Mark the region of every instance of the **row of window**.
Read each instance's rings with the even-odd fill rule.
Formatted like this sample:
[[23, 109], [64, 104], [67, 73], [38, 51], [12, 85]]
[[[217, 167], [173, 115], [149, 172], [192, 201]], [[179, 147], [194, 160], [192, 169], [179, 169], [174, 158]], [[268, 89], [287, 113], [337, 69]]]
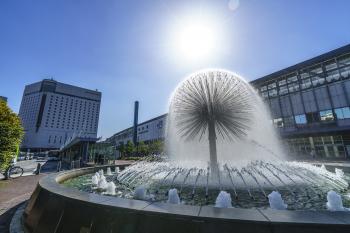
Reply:
[[[68, 139], [68, 141], [72, 139], [72, 135], [71, 137], [68, 137], [67, 135], [63, 137], [64, 136], [50, 135], [49, 135], [48, 139], [48, 143], [51, 144], [57, 144], [61, 145], [67, 141]], [[94, 135], [94, 132], [86, 132], [86, 134], [89, 134]]]
[[[163, 126], [163, 121], [162, 120], [160, 121], [156, 124], [156, 127], [157, 129], [161, 129]], [[142, 129], [142, 131], [146, 129], [148, 129], [148, 125], [145, 126], [139, 127], [138, 128], [139, 133], [141, 131]]]
[[[116, 143], [121, 140], [126, 140], [124, 139], [131, 138], [133, 135], [133, 131], [132, 129], [130, 130], [122, 133], [118, 135], [112, 136], [114, 137], [110, 139]], [[143, 132], [143, 131], [148, 129], [149, 127], [149, 125], [144, 125], [146, 126], [138, 126], [138, 133], [141, 134], [149, 132], [147, 131]], [[163, 127], [163, 120], [161, 120], [155, 125], [156, 129], [161, 130]], [[151, 125], [153, 123], [152, 121]], [[158, 132], [159, 134], [159, 131]]]
[[296, 125], [302, 125], [320, 122], [332, 122], [336, 120], [350, 119], [350, 108], [348, 107], [342, 107], [344, 108], [339, 108], [335, 109], [332, 111], [331, 109], [318, 112], [313, 112], [299, 115], [280, 118], [273, 119], [273, 123], [276, 127], [280, 128], [285, 127], [292, 127]]
[[296, 72], [288, 75], [280, 80], [261, 87], [260, 90], [261, 96], [265, 98], [278, 96], [279, 95], [283, 95], [312, 87], [316, 87], [324, 84], [340, 80], [342, 78], [350, 78], [350, 54], [338, 59], [338, 62], [333, 61], [327, 62], [322, 65], [317, 65], [313, 67], [304, 69], [299, 71], [300, 81]]
[[23, 99], [20, 109], [19, 115], [22, 121], [23, 126], [27, 129], [35, 126], [38, 112], [39, 110], [40, 99], [41, 95], [39, 94], [30, 94], [32, 95], [25, 96]]
[[293, 153], [299, 155], [304, 155], [311, 156], [319, 158], [326, 157], [346, 157], [346, 152], [342, 136], [338, 135], [332, 136], [326, 136], [310, 137], [294, 138], [285, 140], [288, 149], [290, 153]]
[[93, 102], [74, 98], [70, 97], [58, 96], [50, 96], [46, 117], [45, 127], [54, 128], [71, 129], [71, 130], [84, 128], [86, 130], [97, 130], [98, 115], [98, 104]]

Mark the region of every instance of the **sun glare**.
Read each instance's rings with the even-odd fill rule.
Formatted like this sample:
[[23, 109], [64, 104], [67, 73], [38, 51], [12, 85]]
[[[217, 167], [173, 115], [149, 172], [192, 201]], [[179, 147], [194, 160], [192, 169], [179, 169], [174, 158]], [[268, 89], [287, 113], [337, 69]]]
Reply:
[[177, 55], [177, 59], [193, 62], [208, 60], [214, 57], [216, 52], [218, 48], [219, 44], [218, 40], [219, 32], [217, 25], [213, 21], [208, 19], [203, 19], [202, 17], [195, 19], [191, 18], [183, 21], [177, 25], [172, 34], [173, 46]]
[[207, 57], [211, 55], [211, 53], [215, 47], [215, 38], [214, 33], [215, 35], [214, 29], [210, 27], [201, 23], [194, 23], [185, 26], [179, 33], [177, 40], [179, 52], [189, 59], [202, 59]]

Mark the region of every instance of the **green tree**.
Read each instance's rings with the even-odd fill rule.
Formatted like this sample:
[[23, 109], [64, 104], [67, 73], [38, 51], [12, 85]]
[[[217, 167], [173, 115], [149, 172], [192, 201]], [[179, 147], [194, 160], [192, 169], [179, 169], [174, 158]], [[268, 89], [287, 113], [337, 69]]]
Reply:
[[122, 144], [118, 147], [118, 151], [120, 152], [121, 158], [125, 153], [125, 146], [126, 145]]
[[6, 102], [0, 99], [0, 169], [6, 169], [9, 165], [11, 161], [18, 153], [19, 146], [21, 142], [23, 134], [23, 130], [20, 119], [12, 110], [8, 107]]
[[158, 141], [155, 141], [150, 144], [149, 145], [149, 153], [154, 154], [158, 154], [162, 152], [164, 148], [164, 142], [160, 140], [156, 140]]
[[147, 144], [146, 144], [142, 141], [141, 141], [138, 146], [138, 152], [143, 156], [147, 156], [149, 153], [149, 148]]
[[127, 156], [131, 156], [135, 150], [135, 147], [133, 143], [134, 142], [128, 141], [126, 145], [125, 146], [125, 153]]

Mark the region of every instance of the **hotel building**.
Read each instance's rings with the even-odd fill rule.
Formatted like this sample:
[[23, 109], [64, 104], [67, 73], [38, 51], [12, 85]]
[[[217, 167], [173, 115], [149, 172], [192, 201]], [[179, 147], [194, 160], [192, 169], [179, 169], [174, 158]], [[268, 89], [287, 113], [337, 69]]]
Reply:
[[24, 91], [19, 113], [25, 132], [24, 138], [21, 146], [21, 150], [41, 151], [58, 149], [68, 141], [76, 137], [85, 137], [96, 138], [98, 127], [101, 98], [101, 92], [61, 83], [51, 79], [44, 79], [43, 81], [37, 82], [26, 86]]

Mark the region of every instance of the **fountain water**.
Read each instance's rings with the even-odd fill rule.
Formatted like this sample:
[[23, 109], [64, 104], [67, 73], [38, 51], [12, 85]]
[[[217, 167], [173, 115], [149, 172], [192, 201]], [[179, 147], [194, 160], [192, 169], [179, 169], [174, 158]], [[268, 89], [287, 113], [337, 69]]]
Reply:
[[116, 190], [116, 184], [115, 186], [114, 182], [107, 182], [106, 190], [105, 194], [110, 195], [116, 195], [115, 188]]
[[[235, 199], [235, 204], [244, 207], [265, 206], [268, 199], [272, 208], [281, 209], [290, 208], [299, 209], [309, 205], [311, 199], [324, 203], [325, 194], [331, 189], [342, 193], [348, 186], [345, 175], [340, 170], [336, 170], [336, 174], [329, 172], [324, 166], [318, 167], [306, 163], [286, 162], [285, 154], [277, 137], [264, 104], [252, 87], [244, 80], [233, 73], [221, 70], [210, 70], [196, 73], [190, 76], [179, 85], [171, 96], [167, 126], [166, 151], [168, 155], [168, 159], [160, 161], [141, 161], [108, 178], [112, 179], [127, 190], [134, 190], [133, 199], [154, 199], [160, 201], [166, 201], [165, 197], [172, 203], [179, 203], [181, 199], [186, 204], [207, 204], [215, 202], [217, 206], [224, 207], [232, 206], [231, 194]], [[106, 188], [106, 182], [102, 170], [93, 177], [93, 184], [98, 180], [98, 187]]]
[[107, 173], [105, 173], [109, 176], [113, 175], [112, 174], [111, 169], [109, 166], [107, 169]]
[[139, 186], [135, 188], [134, 193], [134, 199], [142, 200], [146, 200], [147, 199], [146, 188], [143, 186]]
[[100, 189], [106, 189], [108, 185], [106, 179], [107, 178], [103, 175], [101, 175], [98, 182], [97, 187]]
[[284, 203], [283, 199], [282, 198], [280, 193], [275, 191], [274, 191], [268, 195], [269, 202], [270, 206], [271, 209], [282, 210], [286, 209], [288, 205]]
[[217, 198], [215, 203], [215, 207], [224, 208], [231, 208], [232, 206], [232, 201], [230, 193], [229, 193], [225, 191], [220, 191], [220, 192]]
[[179, 196], [176, 188], [172, 189], [170, 189], [168, 193], [168, 201], [166, 202], [173, 204], [180, 204], [180, 198]]
[[327, 193], [327, 201], [326, 205], [328, 210], [333, 211], [349, 211], [349, 209], [344, 207], [343, 205], [341, 196], [334, 191], [332, 190]]
[[211, 167], [215, 167], [217, 163], [240, 164], [248, 163], [251, 161], [265, 159], [269, 160], [284, 159], [284, 153], [281, 147], [270, 120], [268, 112], [264, 104], [256, 92], [247, 82], [237, 75], [223, 70], [213, 70], [209, 71], [204, 71], [193, 74], [183, 81], [176, 89], [170, 98], [167, 133], [167, 153], [172, 161], [176, 163], [189, 163], [189, 166], [195, 165], [207, 168], [208, 162]]

